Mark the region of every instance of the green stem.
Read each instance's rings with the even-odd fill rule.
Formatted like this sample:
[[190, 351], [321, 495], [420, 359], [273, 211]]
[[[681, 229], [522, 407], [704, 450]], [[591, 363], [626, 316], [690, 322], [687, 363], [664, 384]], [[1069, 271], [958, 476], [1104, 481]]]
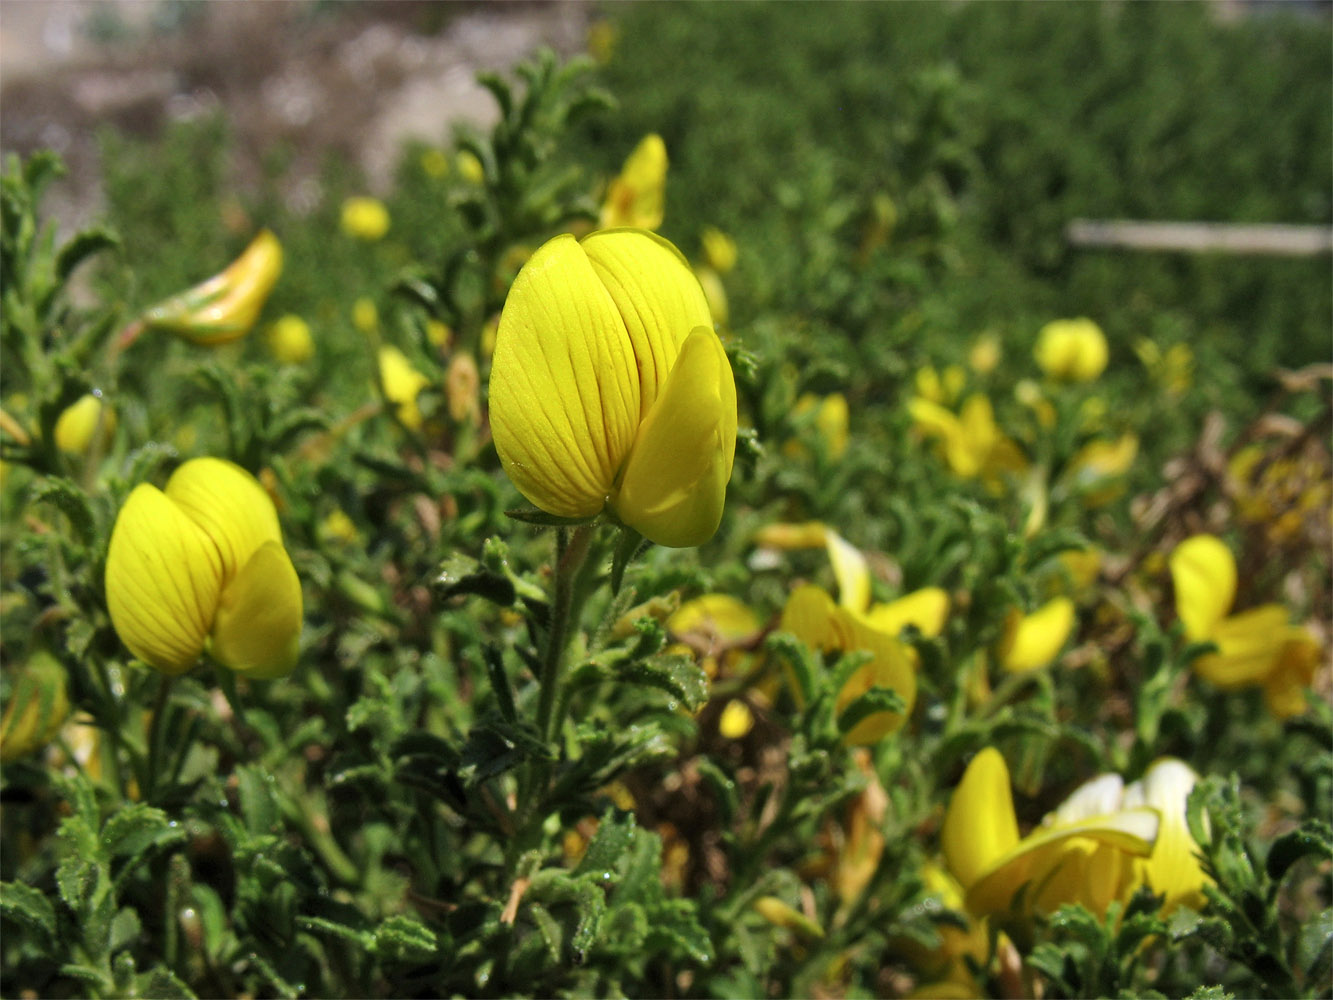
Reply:
[[153, 708], [148, 739], [146, 777], [141, 793], [145, 801], [152, 801], [156, 788], [160, 764], [163, 754], [166, 726], [164, 721], [169, 705], [170, 693], [175, 680], [175, 676], [161, 675]]
[[561, 528], [558, 534], [553, 603], [546, 645], [543, 652], [537, 720], [537, 728], [543, 742], [550, 743], [554, 736], [555, 709], [574, 600], [576, 578], [586, 559], [594, 530], [588, 525], [581, 525], [570, 531]]

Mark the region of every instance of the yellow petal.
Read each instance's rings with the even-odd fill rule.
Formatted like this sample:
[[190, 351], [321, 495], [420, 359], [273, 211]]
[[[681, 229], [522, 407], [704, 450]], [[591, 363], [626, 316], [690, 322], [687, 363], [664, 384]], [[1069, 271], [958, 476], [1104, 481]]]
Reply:
[[1090, 318], [1055, 320], [1046, 325], [1039, 333], [1034, 355], [1038, 365], [1048, 376], [1069, 381], [1087, 381], [1096, 378], [1105, 369], [1108, 358], [1107, 342], [1100, 328]]
[[840, 713], [857, 698], [876, 687], [891, 688], [904, 700], [905, 713], [878, 712], [861, 720], [843, 736], [843, 742], [850, 746], [870, 746], [900, 727], [914, 704], [916, 692], [916, 676], [909, 649], [894, 637], [872, 628], [842, 607], [835, 611], [834, 628], [844, 633], [842, 648], [848, 652], [862, 650], [872, 652], [873, 658], [849, 677], [835, 699], [835, 711]]
[[966, 890], [1020, 842], [1013, 805], [1009, 774], [1004, 758], [996, 748], [988, 747], [977, 754], [969, 764], [950, 801], [941, 832], [941, 846], [950, 871]]
[[867, 560], [861, 551], [831, 530], [825, 530], [825, 546], [837, 581], [840, 605], [856, 612], [864, 611], [869, 605], [871, 593], [871, 579]]
[[134, 655], [167, 674], [180, 674], [194, 664], [200, 655], [215, 612], [224, 570], [217, 546], [199, 526], [157, 488], [144, 483], [134, 489], [118, 515], [109, 546], [105, 578], [108, 609], [117, 634]]
[[[1104, 903], [1117, 894], [1122, 877], [1129, 872], [1118, 854], [1146, 857], [1151, 853], [1159, 826], [1159, 813], [1151, 807], [1125, 810], [1067, 825], [1039, 828], [994, 862], [967, 890], [967, 907], [976, 914], [999, 914], [1008, 910], [1016, 892], [1028, 883], [1028, 898], [1044, 913], [1064, 902], [1083, 902], [1104, 909]], [[1096, 850], [1097, 844], [1115, 849], [1107, 853]]]
[[712, 317], [705, 295], [681, 253], [668, 241], [652, 233], [633, 230], [611, 230], [591, 234], [579, 244], [615, 304], [630, 341], [637, 364], [640, 394], [638, 419], [645, 420], [663, 389], [687, 338], [697, 327], [713, 328]]
[[819, 548], [825, 546], [828, 530], [822, 522], [813, 521], [802, 523], [778, 523], [764, 526], [755, 533], [754, 541], [757, 545], [785, 549]]
[[1224, 619], [1214, 628], [1210, 637], [1218, 646], [1218, 653], [1204, 655], [1194, 662], [1193, 669], [1200, 676], [1219, 687], [1232, 688], [1264, 682], [1276, 665], [1289, 634], [1287, 611], [1279, 605], [1269, 604]]
[[1007, 671], [1020, 672], [1045, 667], [1055, 659], [1071, 632], [1076, 617], [1073, 601], [1064, 596], [1053, 599], [1031, 614], [1023, 615], [1015, 611], [1011, 612], [998, 652], [1001, 664]]
[[747, 606], [732, 596], [721, 594], [705, 594], [684, 604], [667, 618], [666, 623], [669, 632], [676, 637], [692, 635], [732, 642], [752, 636], [759, 631], [762, 624], [756, 614]]
[[666, 147], [659, 135], [651, 134], [644, 138], [626, 160], [621, 173], [610, 185], [601, 214], [601, 226], [605, 228], [627, 226], [654, 229], [661, 225], [664, 213], [665, 180], [668, 167]]
[[865, 618], [872, 626], [891, 635], [897, 635], [908, 625], [914, 626], [926, 637], [938, 636], [941, 632], [948, 613], [950, 601], [947, 592], [937, 587], [927, 587], [908, 594], [889, 603], [876, 605], [869, 609]]
[[1123, 804], [1126, 808], [1149, 806], [1157, 809], [1162, 820], [1151, 856], [1135, 860], [1135, 871], [1139, 881], [1165, 897], [1164, 908], [1168, 912], [1183, 904], [1198, 908], [1204, 903], [1203, 887], [1209, 880], [1203, 871], [1196, 855], [1198, 849], [1189, 832], [1186, 820], [1187, 798], [1199, 778], [1189, 766], [1174, 758], [1160, 758], [1149, 767], [1142, 779], [1126, 788]]
[[100, 423], [109, 430], [115, 424], [110, 410], [105, 408], [100, 394], [88, 393], [59, 414], [54, 430], [54, 439], [58, 448], [68, 454], [82, 454], [89, 446]]
[[1234, 600], [1236, 587], [1236, 565], [1230, 550], [1216, 537], [1209, 535], [1196, 535], [1180, 543], [1169, 556], [1169, 565], [1175, 591], [1176, 608], [1187, 638], [1193, 641], [1205, 640], [1211, 637], [1216, 627], [1229, 610]]
[[391, 345], [380, 347], [377, 357], [380, 377], [386, 398], [395, 405], [397, 417], [408, 429], [419, 430], [422, 424], [422, 417], [416, 398], [430, 381], [415, 369], [403, 353]]
[[612, 505], [623, 522], [658, 544], [675, 547], [699, 545], [711, 538], [720, 522], [734, 455], [736, 432], [736, 395], [732, 372], [722, 344], [710, 327], [699, 327], [688, 337], [655, 405], [643, 421]]
[[615, 302], [573, 236], [561, 235], [544, 244], [523, 266], [509, 293], [498, 328], [490, 378], [490, 415], [493, 438], [503, 467], [520, 492], [536, 506], [556, 516], [585, 517], [600, 513], [634, 442], [640, 415], [639, 376], [634, 350]]
[[780, 630], [789, 632], [812, 649], [826, 651], [835, 648], [840, 640], [833, 626], [833, 613], [835, 606], [831, 597], [820, 588], [812, 585], [801, 585], [794, 589], [786, 601], [779, 625]]
[[302, 597], [300, 583], [290, 559], [279, 542], [267, 541], [254, 551], [241, 570], [222, 592], [209, 646], [210, 654], [223, 665], [239, 673], [258, 678], [272, 678], [288, 674], [297, 662], [302, 621]]
[[281, 532], [273, 502], [256, 479], [243, 469], [230, 462], [214, 458], [199, 458], [183, 463], [168, 480], [165, 495], [206, 534], [220, 555], [224, 581], [235, 576], [260, 546], [269, 541], [281, 544]]
[[740, 739], [747, 735], [754, 725], [753, 713], [747, 704], [741, 699], [732, 699], [727, 704], [719, 717], [718, 728], [720, 735], [727, 739]]

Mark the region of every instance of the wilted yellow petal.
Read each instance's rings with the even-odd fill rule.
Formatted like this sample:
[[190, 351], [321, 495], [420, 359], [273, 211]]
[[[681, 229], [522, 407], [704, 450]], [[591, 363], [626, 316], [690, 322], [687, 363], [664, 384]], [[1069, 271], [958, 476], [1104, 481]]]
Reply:
[[218, 662], [239, 673], [262, 679], [288, 674], [296, 664], [303, 618], [301, 586], [291, 561], [279, 541], [267, 541], [259, 547], [221, 593], [209, 648], [210, 653]]
[[492, 433], [502, 465], [521, 493], [536, 506], [556, 516], [587, 517], [600, 513], [634, 442], [639, 420], [641, 399], [635, 353], [617, 305], [575, 238], [565, 234], [548, 242], [529, 259], [514, 282], [501, 316], [491, 370], [490, 409]]
[[1196, 535], [1180, 543], [1169, 556], [1169, 565], [1175, 591], [1176, 609], [1188, 639], [1198, 641], [1211, 638], [1216, 628], [1231, 607], [1235, 596], [1237, 578], [1235, 561], [1229, 549], [1216, 537], [1209, 535]]
[[876, 628], [891, 635], [897, 635], [908, 625], [914, 626], [926, 637], [938, 636], [942, 630], [948, 613], [950, 601], [947, 592], [937, 587], [928, 587], [913, 592], [886, 604], [879, 604], [870, 608], [866, 615], [867, 622]]
[[1053, 599], [1026, 616], [1016, 611], [1011, 611], [998, 651], [1000, 662], [1005, 669], [1012, 672], [1021, 672], [1045, 667], [1054, 660], [1067, 639], [1074, 624], [1075, 614], [1074, 604], [1069, 598], [1061, 596]]
[[186, 513], [157, 488], [144, 483], [133, 490], [118, 516], [111, 537], [106, 566], [105, 587], [111, 620], [122, 641], [139, 658], [167, 674], [180, 674], [197, 661], [211, 625], [221, 587], [222, 565], [218, 547]]
[[281, 532], [273, 502], [255, 478], [241, 468], [228, 461], [207, 457], [190, 460], [180, 466], [169, 479], [165, 491], [166, 496], [206, 534], [220, 555], [224, 579], [229, 579], [239, 572], [255, 551], [266, 542], [273, 541], [281, 545]]
[[674, 547], [699, 545], [711, 538], [719, 525], [734, 456], [737, 412], [734, 379], [724, 350], [712, 328], [699, 327], [688, 337], [654, 407], [643, 421], [613, 503], [616, 513], [628, 525], [656, 543]]
[[682, 255], [670, 242], [652, 233], [633, 230], [613, 230], [595, 233], [585, 238], [580, 244], [596, 274], [613, 300], [633, 349], [640, 387], [639, 420], [646, 420], [679, 356], [687, 337], [700, 326], [712, 329], [712, 318], [705, 295]]
[[1164, 896], [1164, 908], [1167, 913], [1182, 904], [1198, 909], [1204, 904], [1203, 886], [1210, 881], [1203, 871], [1196, 855], [1198, 849], [1189, 832], [1186, 817], [1187, 799], [1199, 777], [1189, 766], [1174, 758], [1160, 758], [1151, 765], [1142, 778], [1125, 789], [1123, 804], [1126, 808], [1149, 806], [1158, 810], [1161, 822], [1153, 851], [1149, 857], [1137, 859], [1134, 864], [1138, 881], [1149, 886], [1154, 892]]
[[986, 747], [973, 758], [951, 798], [941, 831], [941, 847], [950, 870], [965, 889], [971, 886], [1019, 843], [1018, 827], [1013, 805], [1009, 774], [1004, 758], [996, 748]]

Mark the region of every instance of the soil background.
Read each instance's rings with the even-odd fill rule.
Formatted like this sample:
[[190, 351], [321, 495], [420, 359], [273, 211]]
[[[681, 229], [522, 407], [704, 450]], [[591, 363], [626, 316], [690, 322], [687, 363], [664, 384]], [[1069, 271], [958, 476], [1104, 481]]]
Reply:
[[230, 128], [229, 164], [241, 189], [258, 177], [265, 153], [280, 143], [295, 154], [285, 180], [295, 197], [310, 186], [328, 155], [346, 157], [364, 174], [369, 192], [382, 194], [390, 185], [402, 144], [411, 138], [447, 145], [453, 122], [489, 123], [496, 113], [492, 99], [473, 79], [480, 69], [506, 70], [544, 45], [567, 57], [583, 48], [593, 7], [581, 0], [434, 3], [403, 0], [267, 0], [3, 0], [0, 4], [0, 153], [25, 155], [43, 147], [55, 150], [65, 160], [69, 177], [50, 191], [43, 204], [64, 234], [95, 220], [102, 208], [98, 133], [107, 126], [144, 139], [159, 134], [170, 122], [222, 112]]

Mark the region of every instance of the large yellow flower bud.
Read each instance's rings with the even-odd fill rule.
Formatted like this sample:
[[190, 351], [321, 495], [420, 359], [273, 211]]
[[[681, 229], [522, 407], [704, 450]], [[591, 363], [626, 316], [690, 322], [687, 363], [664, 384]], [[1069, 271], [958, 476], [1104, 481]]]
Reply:
[[1089, 381], [1098, 377], [1106, 367], [1108, 359], [1108, 346], [1104, 334], [1095, 322], [1086, 318], [1055, 320], [1042, 328], [1034, 354], [1038, 365], [1049, 377], [1069, 381]]
[[251, 677], [268, 678], [284, 675], [296, 665], [302, 621], [302, 597], [299, 579], [283, 545], [274, 505], [255, 478], [234, 464], [211, 457], [187, 461], [170, 478], [164, 492], [149, 484], [137, 485], [120, 511], [112, 533], [105, 575], [108, 610], [119, 637], [139, 659], [168, 674], [180, 674], [191, 667], [205, 649], [222, 665]]
[[609, 506], [622, 521], [656, 543], [676, 547], [702, 544], [716, 532], [733, 463], [737, 423], [735, 382], [725, 351], [711, 324], [707, 303], [685, 260], [671, 243], [644, 231], [615, 230], [596, 233], [579, 242], [567, 234], [552, 239], [534, 254], [515, 280], [500, 320], [490, 379], [490, 418], [495, 445], [506, 472], [528, 501], [552, 515], [573, 518], [593, 517]]

